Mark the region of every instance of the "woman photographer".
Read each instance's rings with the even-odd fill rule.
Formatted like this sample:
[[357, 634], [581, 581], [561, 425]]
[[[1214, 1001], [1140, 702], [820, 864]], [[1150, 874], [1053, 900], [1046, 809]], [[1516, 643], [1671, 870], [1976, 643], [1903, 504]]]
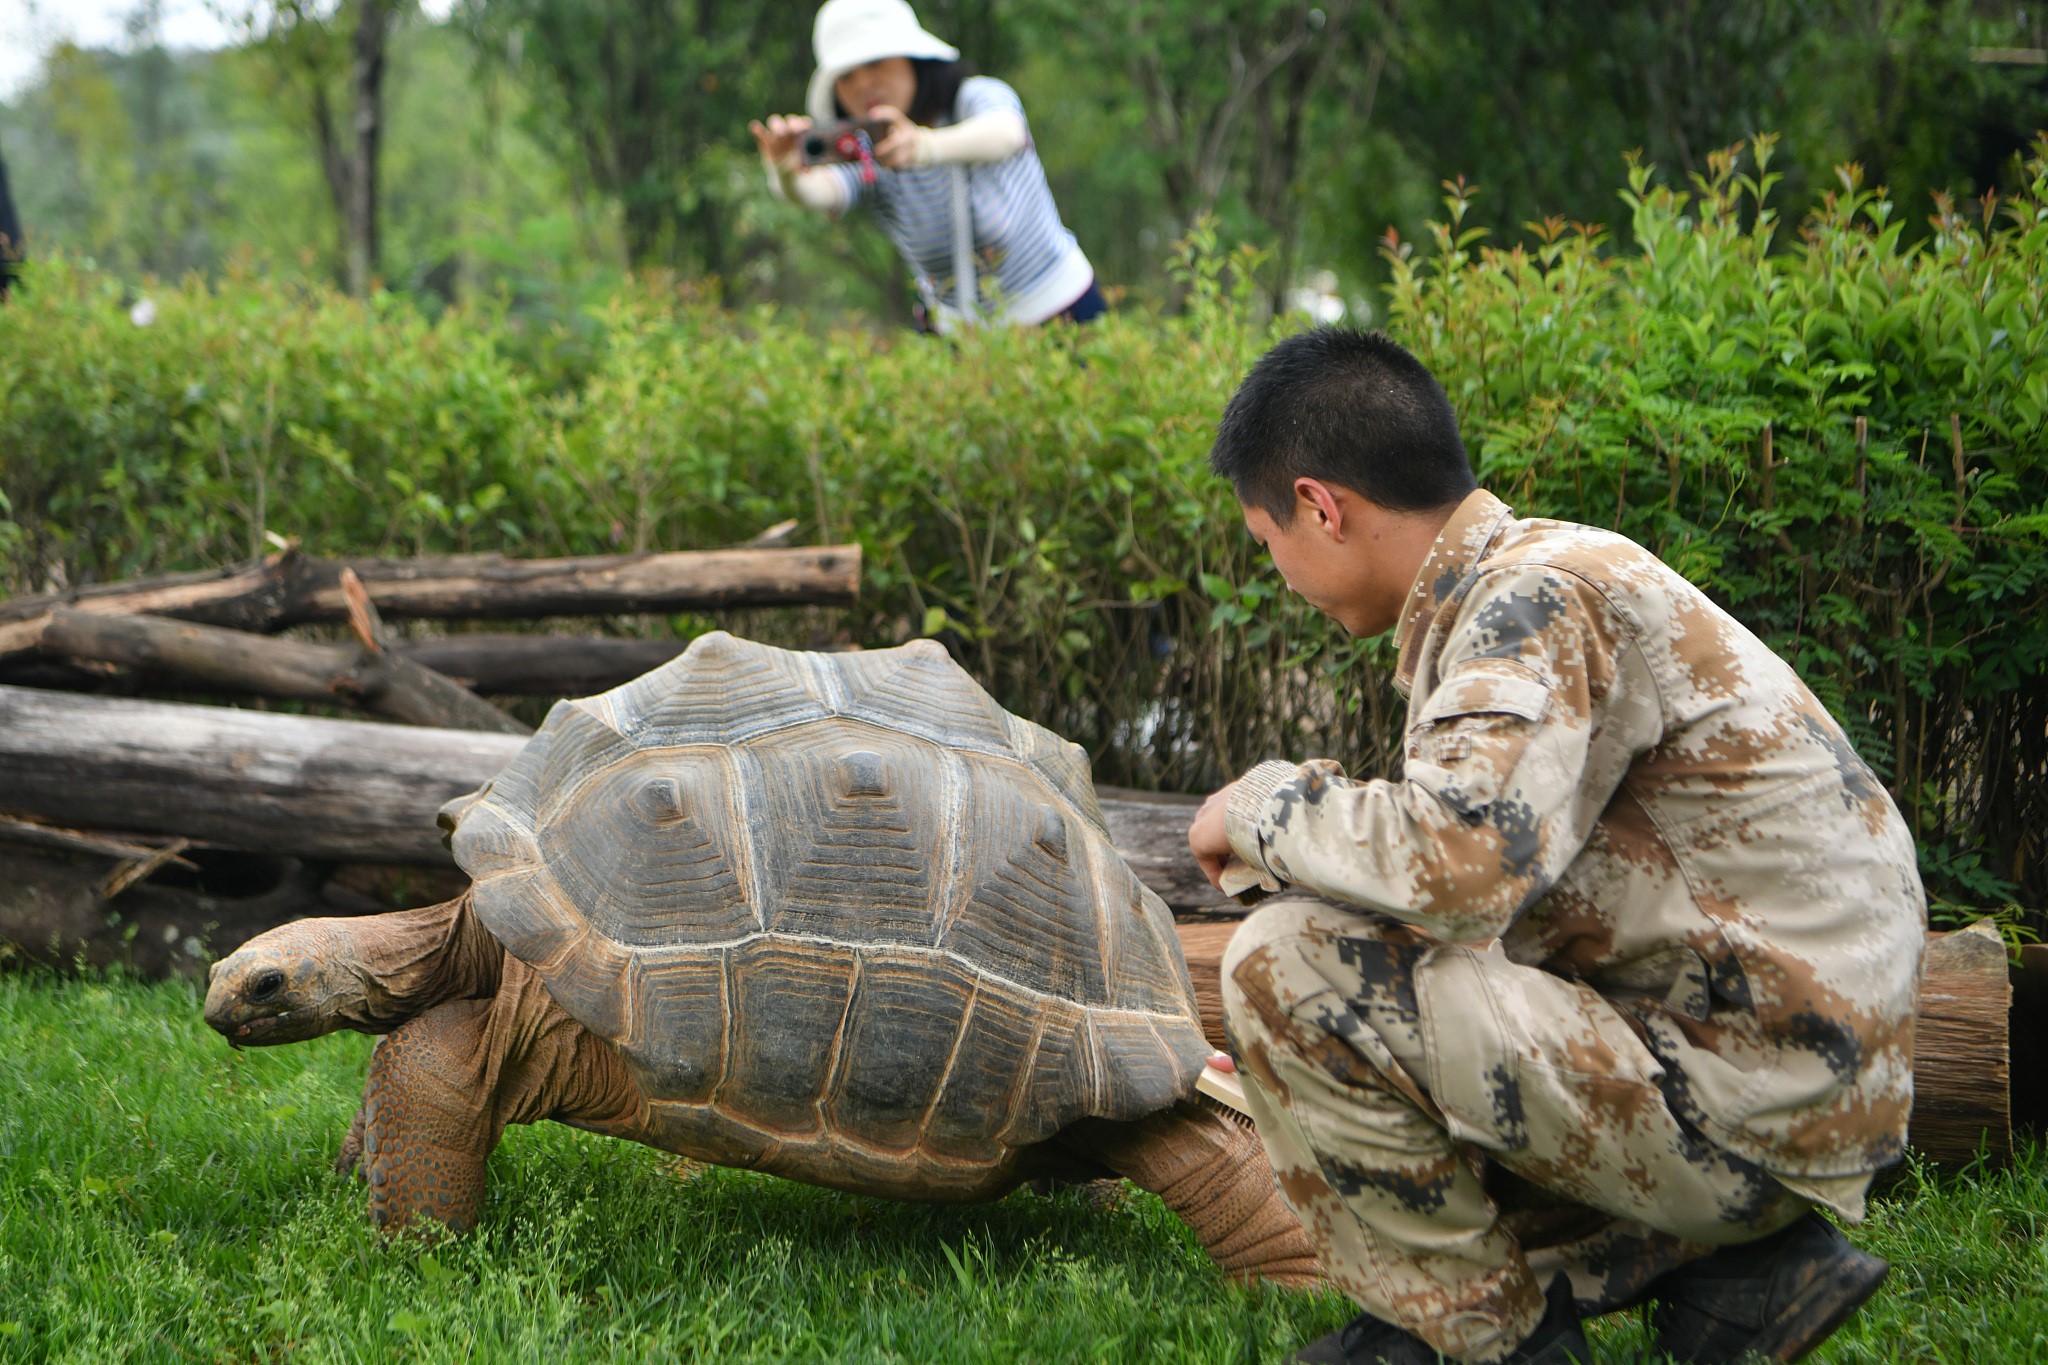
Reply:
[[837, 216], [863, 200], [870, 202], [916, 278], [928, 327], [941, 332], [986, 320], [1026, 326], [1057, 318], [1085, 323], [1105, 310], [1091, 265], [1059, 217], [1015, 91], [1002, 81], [973, 74], [954, 48], [924, 30], [906, 0], [826, 0], [815, 20], [813, 41], [817, 67], [809, 87], [806, 116], [776, 116], [750, 124], [778, 195]]

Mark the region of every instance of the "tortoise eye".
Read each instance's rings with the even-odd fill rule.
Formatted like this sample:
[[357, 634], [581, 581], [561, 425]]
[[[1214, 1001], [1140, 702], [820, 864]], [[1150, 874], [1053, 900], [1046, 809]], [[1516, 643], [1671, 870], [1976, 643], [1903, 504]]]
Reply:
[[249, 990], [248, 998], [253, 1001], [261, 1001], [269, 999], [281, 991], [285, 982], [284, 974], [280, 971], [270, 970], [258, 977]]

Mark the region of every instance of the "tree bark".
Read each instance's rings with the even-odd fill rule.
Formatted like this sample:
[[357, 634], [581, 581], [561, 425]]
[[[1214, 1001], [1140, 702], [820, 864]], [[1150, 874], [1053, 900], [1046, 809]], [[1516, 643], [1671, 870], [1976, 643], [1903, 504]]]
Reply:
[[343, 218], [344, 252], [348, 292], [357, 298], [368, 297], [380, 265], [379, 182], [386, 47], [394, 9], [393, 0], [358, 0], [357, 19], [351, 47], [352, 145], [347, 172], [348, 195]]
[[685, 640], [579, 636], [465, 634], [394, 642], [393, 651], [483, 693], [494, 695], [586, 696], [614, 688], [672, 660], [689, 645]]
[[442, 802], [478, 788], [512, 759], [525, 741], [517, 736], [83, 696], [0, 686], [0, 806], [66, 826], [183, 835], [232, 848], [281, 856], [435, 866], [451, 862], [433, 817]]
[[324, 645], [153, 617], [94, 613], [66, 607], [51, 612], [40, 643], [44, 652], [72, 659], [138, 668], [183, 682], [222, 685], [237, 691], [278, 698], [351, 703], [411, 724], [525, 735], [532, 730], [459, 684], [412, 659], [355, 645]]
[[851, 601], [859, 588], [861, 549], [856, 545], [792, 549], [741, 549], [527, 560], [492, 555], [329, 561], [287, 551], [253, 566], [125, 581], [0, 601], [0, 657], [34, 647], [49, 613], [61, 605], [85, 611], [159, 615], [244, 630], [275, 632], [296, 624], [345, 620], [347, 608], [339, 586], [340, 569], [353, 567], [384, 616], [459, 619], [672, 611], [783, 604], [833, 604]]
[[[1985, 923], [1954, 933], [1929, 933], [1915, 1045], [1915, 1101], [1908, 1142], [1925, 1157], [1941, 1163], [1963, 1164], [1983, 1151], [1995, 1164], [2010, 1160], [2012, 1149], [2010, 1110], [2011, 1092], [2008, 1012], [2012, 999], [2003, 944]], [[1230, 1051], [1223, 1020], [1219, 966], [1237, 925], [1226, 923], [1182, 923], [1177, 928], [1190, 973], [1204, 1034], [1219, 1050]], [[2042, 1077], [2020, 1084], [2021, 1093], [2031, 1092]]]

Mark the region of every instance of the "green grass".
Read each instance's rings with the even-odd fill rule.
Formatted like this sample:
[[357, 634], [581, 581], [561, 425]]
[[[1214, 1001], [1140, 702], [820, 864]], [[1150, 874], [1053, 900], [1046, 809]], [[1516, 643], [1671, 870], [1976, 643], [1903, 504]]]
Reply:
[[[512, 1131], [491, 1164], [492, 1193], [477, 1233], [438, 1245], [382, 1242], [367, 1229], [360, 1188], [328, 1167], [353, 1108], [370, 1042], [353, 1034], [295, 1047], [233, 1053], [201, 1027], [191, 986], [0, 976], [0, 1360], [155, 1360], [620, 1359], [943, 1361], [1270, 1361], [1350, 1316], [1341, 1298], [1244, 1291], [1223, 1284], [1181, 1226], [1149, 1195], [1098, 1211], [1077, 1195], [1018, 1194], [996, 1205], [951, 1210], [852, 1197], [738, 1172], [692, 1168], [657, 1153], [550, 1125]], [[2012, 1172], [1938, 1179], [1910, 1172], [1856, 1237], [1895, 1262], [1890, 1286], [1820, 1358], [1831, 1361], [2048, 1359], [2048, 1158], [2036, 1148]], [[1634, 1325], [1624, 1320], [1599, 1328], [1604, 1363], [1638, 1359]]]

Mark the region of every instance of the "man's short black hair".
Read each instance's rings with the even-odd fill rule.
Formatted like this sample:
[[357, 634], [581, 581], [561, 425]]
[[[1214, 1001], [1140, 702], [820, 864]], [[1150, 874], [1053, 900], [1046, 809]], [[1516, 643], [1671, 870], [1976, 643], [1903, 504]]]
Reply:
[[1438, 382], [1416, 358], [1384, 334], [1339, 327], [1318, 327], [1283, 340], [1257, 361], [1226, 407], [1209, 459], [1212, 470], [1232, 483], [1240, 503], [1262, 509], [1279, 525], [1291, 524], [1296, 505], [1293, 481], [1304, 476], [1351, 489], [1381, 507], [1397, 511], [1429, 511], [1460, 501], [1477, 486], [1452, 408]]

